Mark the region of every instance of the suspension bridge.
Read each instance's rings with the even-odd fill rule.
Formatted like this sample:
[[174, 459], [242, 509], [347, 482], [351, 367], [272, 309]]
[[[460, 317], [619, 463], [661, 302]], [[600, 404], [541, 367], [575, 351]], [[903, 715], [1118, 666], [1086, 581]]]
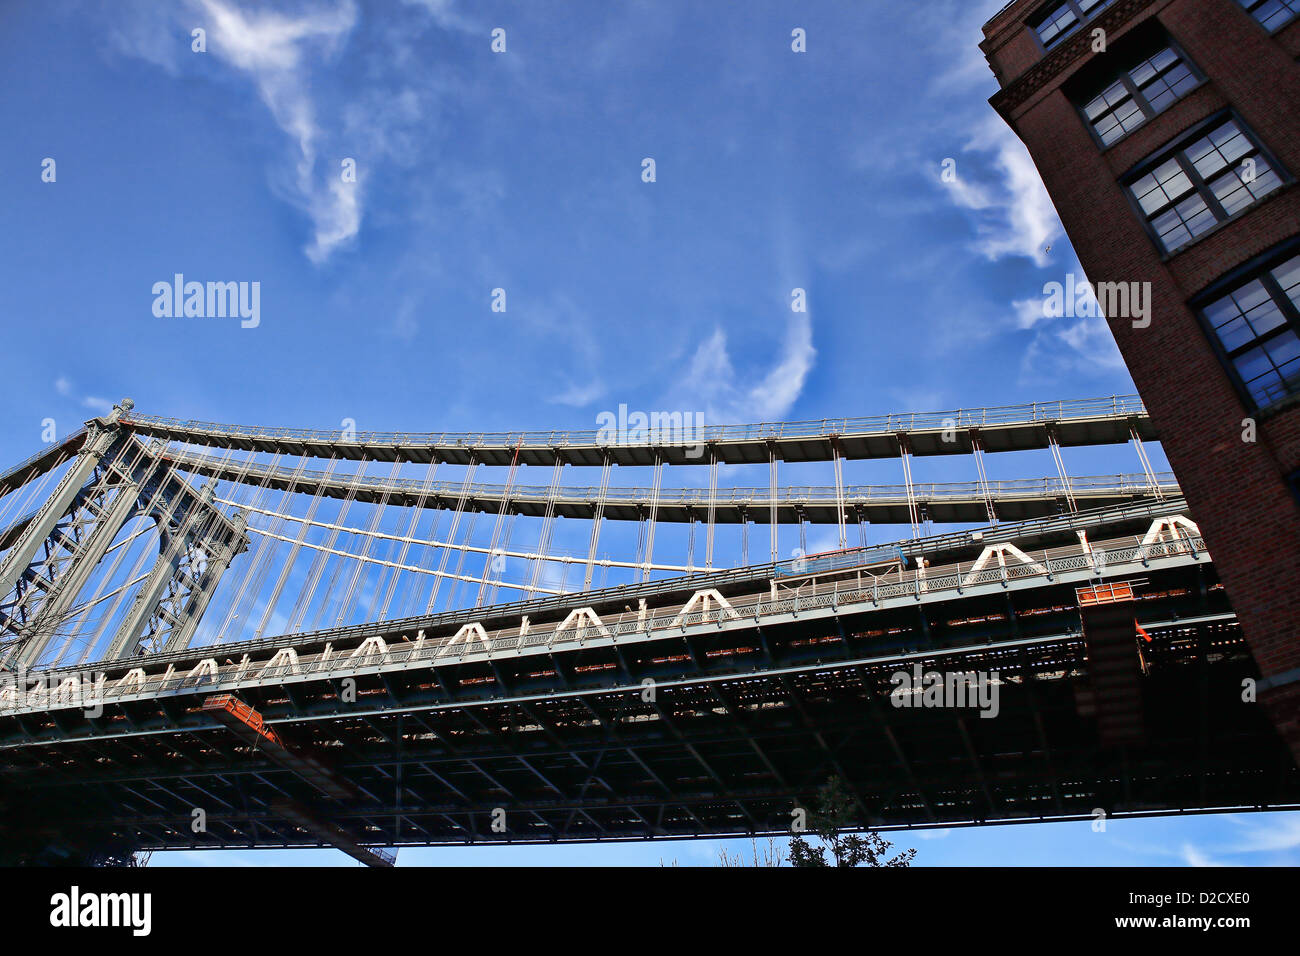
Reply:
[[[129, 399], [0, 476], [0, 861], [121, 862], [153, 849], [334, 846], [371, 865], [387, 865], [398, 846], [615, 840], [789, 833], [792, 813], [832, 774], [846, 781], [861, 825], [884, 829], [1290, 807], [1300, 802], [1300, 776], [1283, 741], [1241, 688], [1258, 674], [1209, 551], [1172, 475], [1155, 471], [1146, 445], [1159, 437], [1136, 396], [973, 410], [636, 432], [389, 433], [249, 427], [139, 415]], [[985, 674], [997, 691], [996, 714], [900, 697], [898, 673]], [[1129, 445], [1134, 472], [1087, 475], [1065, 461], [1109, 447], [1108, 466]], [[953, 481], [915, 481], [918, 460]], [[1051, 463], [1048, 475], [1015, 473], [1029, 462]]]

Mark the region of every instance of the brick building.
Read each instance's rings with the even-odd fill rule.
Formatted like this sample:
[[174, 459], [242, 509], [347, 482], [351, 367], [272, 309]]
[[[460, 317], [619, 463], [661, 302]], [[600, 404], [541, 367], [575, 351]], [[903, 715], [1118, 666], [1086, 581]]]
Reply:
[[1260, 697], [1300, 760], [1300, 62], [1300, 0], [1015, 0], [985, 25], [982, 48], [1002, 88], [990, 102], [1026, 145], [1092, 283], [1150, 282], [1150, 324], [1111, 313], [1110, 326], [1208, 543], [1263, 676]]

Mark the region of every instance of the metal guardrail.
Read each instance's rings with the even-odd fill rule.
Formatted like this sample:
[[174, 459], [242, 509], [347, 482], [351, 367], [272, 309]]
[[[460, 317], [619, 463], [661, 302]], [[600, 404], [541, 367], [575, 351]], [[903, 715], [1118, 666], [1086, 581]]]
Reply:
[[[300, 632], [253, 640], [207, 645], [224, 653], [260, 653], [320, 640], [352, 641], [402, 630], [453, 628], [467, 623], [564, 612], [583, 605], [600, 606], [615, 602], [631, 602], [698, 588], [723, 588], [772, 578], [776, 565], [771, 562], [734, 569], [698, 572], [693, 575], [511, 602], [486, 607], [449, 610], [433, 614], [380, 622], [367, 622], [313, 632]], [[1047, 534], [1067, 534], [1123, 522], [1144, 521], [1180, 513], [1187, 508], [1182, 497], [1104, 508], [977, 529], [871, 546], [897, 548], [910, 558], [945, 553], [979, 544], [1010, 542]], [[197, 646], [149, 656], [150, 663], [163, 663], [191, 659], [205, 647]], [[53, 676], [84, 670], [81, 664], [43, 670]], [[123, 667], [124, 661], [99, 662], [101, 667]]]
[[234, 425], [133, 414], [121, 418], [124, 425], [202, 436], [219, 436], [236, 439], [284, 439], [323, 444], [355, 444], [436, 446], [466, 448], [495, 448], [584, 446], [753, 441], [799, 438], [825, 438], [861, 435], [1057, 422], [1103, 417], [1107, 418], [1146, 417], [1146, 409], [1138, 395], [932, 412], [903, 413], [872, 417], [852, 417], [781, 423], [765, 423], [658, 430], [644, 429], [645, 440], [611, 442], [600, 429], [492, 432], [358, 432], [343, 441], [341, 431]]
[[[274, 665], [269, 660], [242, 666], [231, 664], [226, 675], [200, 664], [187, 673], [169, 666], [163, 674], [126, 676], [109, 685], [105, 680], [93, 694], [92, 703], [107, 703], [124, 696], [188, 690], [219, 691], [238, 687], [252, 670], [257, 681], [358, 670], [372, 666], [394, 667], [436, 663], [439, 658], [449, 658], [457, 645], [456, 662], [471, 654], [516, 654], [536, 647], [583, 646], [587, 640], [629, 638], [650, 640], [683, 634], [688, 628], [732, 621], [760, 621], [765, 617], [870, 604], [874, 607], [897, 599], [919, 600], [934, 595], [959, 596], [967, 589], [991, 584], [1005, 586], [1034, 579], [1050, 584], [1058, 573], [1083, 572], [1096, 575], [1126, 573], [1124, 566], [1148, 566], [1152, 560], [1181, 557], [1194, 561], [1210, 558], [1201, 536], [1188, 536], [1146, 545], [1136, 538], [1053, 549], [1029, 555], [1033, 563], [975, 570], [969, 562], [922, 570], [901, 570], [863, 581], [843, 580], [810, 584], [807, 588], [773, 597], [762, 592], [732, 599], [729, 606], [689, 612], [674, 608], [658, 609], [644, 616], [634, 611], [604, 617], [598, 625], [593, 622], [507, 628], [488, 633], [486, 646], [476, 638], [451, 634], [367, 650], [364, 641], [352, 649], [303, 656]], [[83, 667], [46, 675], [53, 684], [38, 701], [12, 684], [0, 690], [0, 713], [62, 705], [82, 706], [87, 679], [94, 684], [95, 667]], [[204, 648], [190, 648], [191, 661], [206, 652]], [[136, 665], [162, 666], [157, 660], [139, 660]], [[227, 656], [234, 648], [228, 645], [218, 649]], [[389, 625], [387, 635], [405, 629]], [[298, 635], [299, 645], [310, 635]]]
[[[440, 497], [490, 499], [531, 500], [550, 500], [550, 486], [489, 483], [465, 483], [453, 480], [438, 481], [425, 485], [421, 479], [383, 477], [355, 472], [329, 473], [318, 470], [296, 470], [242, 462], [225, 462], [212, 456], [170, 453], [166, 457], [182, 468], [215, 475], [227, 481], [256, 485], [268, 478], [303, 486], [397, 493], [426, 498]], [[598, 485], [557, 487], [554, 497], [557, 502], [620, 502], [704, 505], [711, 503], [707, 487], [660, 488], [657, 500], [651, 486], [611, 486], [602, 493]], [[1069, 490], [1077, 494], [1113, 492], [1119, 494], [1151, 493], [1152, 485], [1145, 473], [1070, 477]], [[1022, 497], [1066, 497], [1065, 483], [1058, 477], [988, 481], [987, 486], [995, 500]], [[984, 492], [979, 482], [913, 483], [912, 494], [915, 499], [982, 498]], [[909, 499], [906, 484], [880, 485], [845, 485], [842, 497], [856, 502]], [[778, 503], [837, 502], [842, 495], [832, 486], [801, 486], [778, 487]], [[769, 488], [735, 486], [715, 489], [713, 504], [769, 504]], [[1179, 487], [1172, 471], [1155, 474], [1160, 493], [1179, 494]]]
[[0, 488], [7, 486], [12, 480], [14, 476], [31, 467], [44, 458], [53, 454], [63, 447], [71, 444], [75, 441], [84, 437], [87, 428], [83, 426], [57, 442], [42, 449], [0, 474]]
[[864, 569], [880, 565], [896, 564], [903, 568], [908, 566], [908, 558], [899, 547], [845, 549], [827, 554], [811, 555], [777, 563], [773, 571], [773, 578], [777, 580], [794, 577], [809, 577], [843, 570]]

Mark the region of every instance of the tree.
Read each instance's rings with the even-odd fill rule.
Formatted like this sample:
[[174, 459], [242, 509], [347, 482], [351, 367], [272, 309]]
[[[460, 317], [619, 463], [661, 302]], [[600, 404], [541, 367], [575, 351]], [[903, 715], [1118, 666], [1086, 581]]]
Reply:
[[[890, 857], [893, 844], [874, 831], [862, 833], [844, 833], [855, 825], [853, 809], [854, 801], [843, 781], [837, 777], [833, 777], [817, 791], [813, 812], [808, 814], [807, 824], [811, 832], [822, 841], [823, 846], [812, 846], [799, 834], [790, 840], [789, 860], [792, 867], [855, 867], [864, 865], [872, 867], [908, 867], [916, 854], [916, 849], [907, 849]], [[825, 853], [829, 849], [834, 862], [829, 862]]]
[[751, 838], [752, 862], [746, 862], [742, 854], [738, 852], [734, 855], [729, 854], [725, 847], [720, 848], [720, 866], [725, 867], [780, 867], [786, 862], [784, 853], [774, 839], [768, 839], [766, 846], [760, 850], [756, 839]]

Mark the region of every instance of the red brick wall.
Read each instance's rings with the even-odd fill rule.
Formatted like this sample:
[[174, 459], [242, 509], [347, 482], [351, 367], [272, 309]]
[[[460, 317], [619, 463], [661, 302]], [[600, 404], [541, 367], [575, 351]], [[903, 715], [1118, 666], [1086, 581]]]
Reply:
[[993, 21], [994, 29], [992, 36], [981, 45], [995, 73], [1003, 83], [1018, 77], [1042, 56], [1042, 48], [1033, 34], [1024, 24], [1043, 3], [1031, 1], [1020, 5], [1024, 10], [1013, 9], [1004, 12], [1015, 16], [1004, 16]]
[[[1138, 131], [1103, 152], [1060, 87], [1094, 55], [1090, 53], [1066, 64], [1014, 107], [994, 101], [1028, 147], [1090, 280], [1153, 282], [1153, 323], [1136, 330], [1128, 319], [1110, 323], [1121, 352], [1161, 434], [1164, 447], [1209, 545], [1262, 673], [1269, 675], [1300, 667], [1300, 511], [1282, 476], [1300, 468], [1300, 405], [1259, 417], [1257, 444], [1242, 441], [1242, 422], [1248, 413], [1187, 301], [1220, 276], [1284, 239], [1300, 235], [1300, 184], [1285, 187], [1234, 221], [1204, 236], [1166, 261], [1149, 236], [1116, 180], [1128, 169], [1215, 111], [1230, 105], [1292, 176], [1300, 180], [1300, 24], [1271, 37], [1233, 0], [1153, 0], [1108, 36], [1111, 45], [1140, 23], [1157, 18], [1209, 82]], [[1005, 88], [1043, 57], [1023, 21], [1042, 5], [1027, 0], [986, 26], [985, 50]], [[1300, 758], [1300, 685], [1294, 684], [1262, 696]]]

